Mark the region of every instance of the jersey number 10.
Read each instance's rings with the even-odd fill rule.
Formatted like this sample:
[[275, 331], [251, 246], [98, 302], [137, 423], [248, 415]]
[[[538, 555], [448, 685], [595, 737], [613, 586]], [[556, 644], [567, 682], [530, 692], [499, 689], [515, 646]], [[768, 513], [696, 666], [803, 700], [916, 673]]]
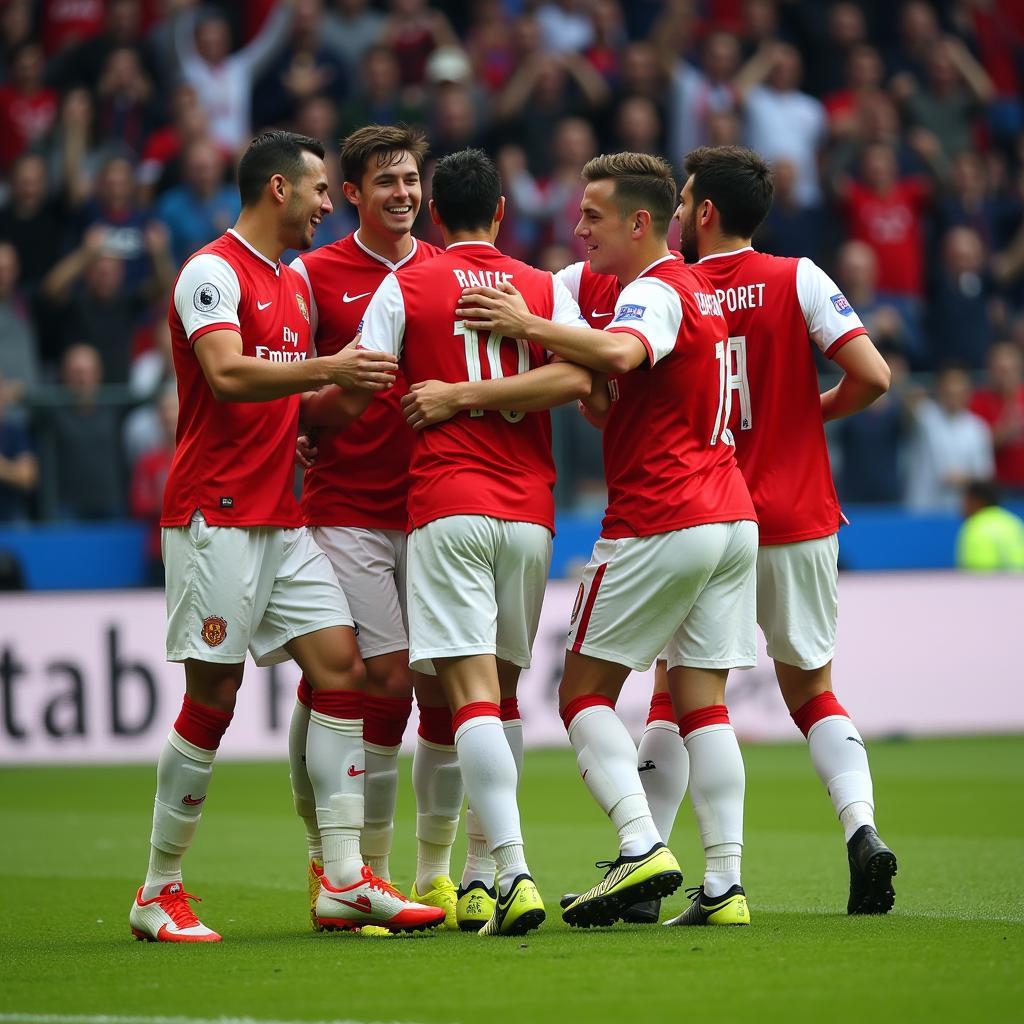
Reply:
[[728, 426], [732, 411], [733, 391], [738, 395], [740, 413], [739, 430], [748, 430], [752, 428], [752, 415], [749, 385], [747, 377], [747, 340], [745, 336], [734, 336], [725, 341], [717, 341], [716, 347], [719, 375], [719, 403], [710, 444], [714, 447], [720, 439], [724, 444], [735, 445], [735, 440]]
[[[479, 334], [477, 330], [466, 326], [465, 321], [454, 321], [454, 333], [456, 337], [461, 336], [464, 340], [467, 369], [467, 380], [471, 382], [479, 382], [483, 380], [481, 363]], [[501, 344], [504, 339], [500, 333], [491, 331], [488, 335], [486, 342], [486, 352], [489, 371], [489, 379], [499, 379], [505, 376], [500, 357]], [[518, 357], [517, 374], [525, 373], [530, 369], [529, 350], [525, 339], [515, 339]], [[523, 411], [501, 410], [501, 416], [510, 423], [520, 422], [525, 416]], [[480, 417], [484, 415], [484, 409], [474, 409], [468, 414], [472, 417]]]

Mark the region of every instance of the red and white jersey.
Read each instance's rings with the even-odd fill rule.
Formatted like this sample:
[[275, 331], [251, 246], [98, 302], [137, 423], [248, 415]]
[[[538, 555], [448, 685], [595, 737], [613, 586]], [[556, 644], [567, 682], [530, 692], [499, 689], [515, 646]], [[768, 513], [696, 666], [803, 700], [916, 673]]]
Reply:
[[[509, 281], [520, 291], [532, 312], [560, 323], [582, 324], [577, 305], [553, 276], [504, 255], [486, 242], [455, 243], [434, 259], [388, 276], [374, 295], [363, 319], [361, 346], [398, 355], [408, 384], [433, 379], [448, 382], [478, 381], [525, 372], [549, 361], [551, 355], [536, 342], [478, 333], [454, 315], [463, 288]], [[412, 460], [409, 516], [412, 529], [451, 515], [482, 515], [504, 520], [534, 522], [554, 530], [553, 486], [555, 479], [549, 414], [469, 410], [416, 434]]]
[[611, 322], [622, 286], [616, 277], [610, 274], [596, 274], [590, 268], [589, 260], [569, 265], [556, 273], [556, 278], [564, 284], [572, 297], [577, 301], [582, 315], [592, 328], [601, 330], [610, 326]]
[[[748, 490], [737, 467], [727, 421], [729, 393], [726, 385], [727, 331], [715, 290], [700, 272], [669, 255], [648, 268], [618, 294], [608, 331], [632, 333], [646, 346], [648, 365], [608, 380], [612, 402], [603, 434], [605, 470], [609, 499], [601, 536], [612, 538], [653, 535], [708, 523], [756, 519]], [[584, 296], [588, 305], [611, 294], [603, 285]]]
[[697, 266], [713, 284], [729, 327], [729, 385], [732, 395], [730, 424], [736, 444], [736, 456], [758, 512], [761, 545], [784, 544], [831, 535], [839, 529], [842, 514], [833, 482], [821, 411], [819, 384], [811, 343], [830, 359], [848, 340], [868, 332], [836, 284], [808, 258], [780, 258], [747, 248], [736, 252], [705, 257]]
[[298, 395], [262, 402], [220, 402], [214, 397], [192, 346], [201, 336], [216, 330], [231, 330], [241, 334], [244, 355], [278, 363], [307, 359], [310, 334], [308, 290], [304, 279], [289, 268], [268, 260], [231, 229], [188, 259], [175, 283], [168, 315], [180, 406], [174, 455], [164, 495], [161, 526], [186, 526], [197, 508], [211, 525], [242, 527], [297, 527], [303, 522], [293, 491], [295, 441], [299, 410]]
[[[407, 525], [407, 502], [413, 434], [401, 412], [401, 399], [408, 390], [401, 370], [392, 389], [377, 394], [361, 418], [341, 431], [325, 431], [318, 437], [318, 459], [304, 475], [302, 510], [307, 525], [335, 526], [404, 531]], [[414, 239], [411, 254], [394, 264], [367, 248], [356, 233], [298, 258], [290, 265], [307, 280], [312, 298], [311, 318], [316, 355], [334, 355], [354, 338], [371, 297], [387, 274], [434, 257], [443, 250]]]

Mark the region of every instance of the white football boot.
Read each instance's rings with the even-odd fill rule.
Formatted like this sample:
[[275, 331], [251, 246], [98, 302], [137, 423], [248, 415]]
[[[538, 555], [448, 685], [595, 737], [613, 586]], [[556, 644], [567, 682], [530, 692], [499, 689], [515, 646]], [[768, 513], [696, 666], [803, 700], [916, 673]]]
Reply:
[[198, 898], [185, 892], [181, 881], [166, 884], [158, 895], [147, 900], [142, 899], [143, 887], [139, 889], [131, 909], [129, 920], [133, 936], [140, 941], [161, 942], [220, 942], [222, 936], [199, 922], [188, 901], [198, 901]]
[[445, 923], [445, 908], [422, 905], [407, 899], [388, 882], [374, 875], [369, 867], [364, 866], [360, 880], [348, 886], [335, 889], [325, 875], [320, 877], [321, 886], [316, 906], [316, 916], [319, 926], [325, 930], [354, 930], [369, 925], [384, 928], [391, 932], [404, 932], [428, 929]]

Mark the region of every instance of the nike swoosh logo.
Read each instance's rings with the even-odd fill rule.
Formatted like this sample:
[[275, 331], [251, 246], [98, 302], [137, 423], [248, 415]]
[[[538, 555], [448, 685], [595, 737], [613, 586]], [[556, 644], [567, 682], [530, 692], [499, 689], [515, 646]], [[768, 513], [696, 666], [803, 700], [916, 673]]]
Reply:
[[371, 292], [362, 293], [350, 297], [346, 290], [341, 300], [345, 303], [349, 303], [361, 298], [366, 297], [372, 294]]
[[257, 308], [262, 311], [272, 305], [273, 300], [265, 302], [257, 302]]
[[355, 902], [331, 896], [332, 900], [364, 913], [368, 913], [372, 912], [372, 907], [369, 899], [365, 896], [359, 896]]
[[205, 795], [199, 798], [193, 798], [191, 794], [188, 794], [182, 798], [182, 803], [187, 806], [199, 806], [205, 801], [206, 797]]
[[592, 310], [591, 317], [594, 318], [600, 318], [611, 317], [614, 311], [605, 313], [599, 312], [595, 310]]
[[357, 770], [354, 765], [350, 765], [347, 772], [348, 776], [354, 778], [360, 775], [365, 774], [365, 770]]

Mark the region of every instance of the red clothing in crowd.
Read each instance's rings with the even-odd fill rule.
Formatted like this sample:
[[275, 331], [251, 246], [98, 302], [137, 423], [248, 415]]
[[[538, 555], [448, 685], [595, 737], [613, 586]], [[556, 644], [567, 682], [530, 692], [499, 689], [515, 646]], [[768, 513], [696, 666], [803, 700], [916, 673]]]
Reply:
[[23, 94], [10, 85], [0, 86], [0, 169], [6, 170], [28, 145], [42, 136], [51, 128], [57, 115], [60, 97], [54, 90], [42, 88], [30, 95]]
[[986, 389], [979, 389], [971, 399], [970, 410], [984, 420], [994, 430], [998, 424], [1014, 417], [1019, 425], [1016, 436], [994, 447], [996, 476], [999, 483], [1015, 489], [1024, 489], [1024, 385], [1015, 396], [1008, 398]]

